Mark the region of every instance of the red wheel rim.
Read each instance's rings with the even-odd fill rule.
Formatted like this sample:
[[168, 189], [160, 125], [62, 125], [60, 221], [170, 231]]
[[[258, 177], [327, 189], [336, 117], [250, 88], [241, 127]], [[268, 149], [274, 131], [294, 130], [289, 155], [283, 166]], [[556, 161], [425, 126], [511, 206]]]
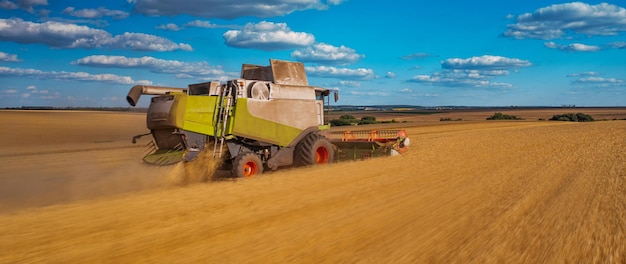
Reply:
[[256, 163], [252, 161], [248, 161], [250, 162], [245, 163], [243, 167], [243, 174], [246, 178], [254, 176], [256, 173], [257, 175], [258, 168]]
[[323, 164], [327, 163], [329, 158], [329, 154], [328, 150], [324, 147], [318, 147], [316, 151], [316, 163], [319, 164]]

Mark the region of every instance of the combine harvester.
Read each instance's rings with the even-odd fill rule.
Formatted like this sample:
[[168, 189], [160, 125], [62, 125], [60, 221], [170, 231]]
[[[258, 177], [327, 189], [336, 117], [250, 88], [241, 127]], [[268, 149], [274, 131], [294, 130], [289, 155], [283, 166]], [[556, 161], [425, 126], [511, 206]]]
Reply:
[[301, 166], [330, 163], [342, 159], [357, 159], [389, 155], [406, 151], [408, 139], [404, 130], [362, 131], [343, 132], [329, 131], [330, 125], [325, 121], [324, 103], [330, 104], [329, 94], [333, 93], [335, 101], [339, 99], [337, 91], [309, 86], [303, 63], [275, 60], [270, 60], [270, 66], [242, 65], [241, 78], [223, 82], [215, 81], [189, 85], [188, 88], [178, 88], [136, 85], [128, 92], [127, 101], [135, 107], [141, 95], [153, 95], [147, 114], [147, 127], [151, 133], [134, 136], [133, 143], [141, 136], [152, 135], [153, 140], [150, 144], [150, 153], [142, 159], [147, 163], [161, 165], [170, 165], [181, 161], [190, 162], [196, 159], [202, 150], [212, 151], [213, 158], [223, 160], [223, 166], [230, 169], [234, 177], [250, 177], [263, 173], [265, 168], [275, 170], [280, 167], [295, 165]]

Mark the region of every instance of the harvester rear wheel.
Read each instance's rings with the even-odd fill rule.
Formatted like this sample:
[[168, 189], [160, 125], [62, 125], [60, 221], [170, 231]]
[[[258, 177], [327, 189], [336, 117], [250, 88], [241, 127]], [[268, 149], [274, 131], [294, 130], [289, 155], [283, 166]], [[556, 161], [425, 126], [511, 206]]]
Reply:
[[294, 156], [296, 164], [305, 166], [306, 165], [312, 165], [319, 164], [332, 163], [334, 159], [334, 151], [331, 143], [324, 136], [314, 133], [305, 137], [296, 147]]
[[235, 158], [233, 163], [232, 172], [233, 176], [241, 178], [241, 177], [246, 178], [250, 178], [263, 173], [263, 165], [261, 160], [258, 156], [253, 153], [245, 153], [240, 155]]

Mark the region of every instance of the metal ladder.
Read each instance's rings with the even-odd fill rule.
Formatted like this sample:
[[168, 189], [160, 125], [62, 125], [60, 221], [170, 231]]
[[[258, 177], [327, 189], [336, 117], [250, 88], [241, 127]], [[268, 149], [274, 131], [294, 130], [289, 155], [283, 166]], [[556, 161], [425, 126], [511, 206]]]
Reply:
[[[218, 101], [216, 105], [216, 111], [217, 115], [215, 117], [214, 124], [214, 135], [215, 139], [213, 151], [213, 157], [217, 157], [221, 158], [223, 151], [223, 146], [225, 142], [226, 133], [227, 131], [229, 118], [231, 115], [231, 109], [233, 100], [232, 93], [232, 88], [224, 85], [220, 91]], [[219, 147], [219, 153], [218, 150], [218, 145]]]

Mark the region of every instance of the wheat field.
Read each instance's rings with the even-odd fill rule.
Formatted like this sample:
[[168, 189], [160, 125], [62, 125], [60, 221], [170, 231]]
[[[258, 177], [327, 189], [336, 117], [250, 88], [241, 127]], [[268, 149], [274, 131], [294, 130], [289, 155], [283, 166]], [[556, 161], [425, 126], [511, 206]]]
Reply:
[[[145, 139], [135, 146], [130, 143], [132, 135], [146, 133], [143, 114], [87, 112], [22, 112], [0, 111], [4, 124], [1, 132], [0, 169], [0, 263], [393, 263], [626, 263], [626, 120], [583, 123], [536, 121], [484, 121], [483, 116], [473, 121], [430, 123], [415, 122], [395, 125], [405, 127], [411, 139], [410, 150], [404, 155], [302, 168], [283, 169], [246, 180], [175, 182], [185, 170], [181, 166], [159, 167], [145, 165], [141, 161]], [[617, 109], [612, 115], [625, 115], [626, 111]]]

